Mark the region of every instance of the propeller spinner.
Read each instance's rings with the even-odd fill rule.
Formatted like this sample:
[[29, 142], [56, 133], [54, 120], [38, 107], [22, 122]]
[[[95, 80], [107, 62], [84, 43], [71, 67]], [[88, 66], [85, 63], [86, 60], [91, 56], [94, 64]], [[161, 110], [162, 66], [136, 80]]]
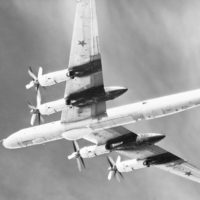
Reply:
[[28, 101], [28, 106], [30, 109], [30, 113], [32, 114], [30, 124], [33, 126], [35, 123], [36, 119], [38, 119], [38, 124], [41, 124], [41, 122], [44, 122], [44, 118], [42, 116], [40, 112], [39, 107], [41, 104], [41, 94], [39, 88], [37, 91], [37, 95], [36, 102], [37, 102], [36, 106], [34, 106], [30, 103]]
[[108, 169], [109, 170], [108, 177], [109, 182], [113, 177], [117, 179], [118, 182], [120, 182], [120, 180], [124, 178], [121, 172], [119, 172], [117, 168], [117, 164], [120, 163], [121, 159], [121, 158], [119, 155], [115, 164], [114, 160], [110, 157], [108, 155], [107, 159], [110, 166]]
[[38, 72], [37, 76], [35, 75], [31, 67], [28, 68], [28, 72], [29, 76], [33, 79], [30, 81], [31, 82], [26, 85], [26, 89], [31, 89], [29, 88], [35, 87], [36, 90], [38, 90], [40, 85], [39, 80], [40, 76], [41, 77], [43, 73], [43, 68], [41, 67], [40, 66]]

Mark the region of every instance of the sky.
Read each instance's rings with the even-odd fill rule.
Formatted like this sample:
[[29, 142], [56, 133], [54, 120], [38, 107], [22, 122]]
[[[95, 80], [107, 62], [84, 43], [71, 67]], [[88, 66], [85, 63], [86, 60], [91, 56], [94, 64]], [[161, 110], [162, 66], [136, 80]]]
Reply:
[[[110, 107], [131, 103], [146, 99], [199, 88], [200, 80], [200, 2], [196, 0], [108, 0], [96, 0], [102, 57], [104, 80], [106, 86], [125, 86], [129, 88], [128, 92], [108, 105]], [[46, 199], [50, 200], [105, 199], [127, 199], [150, 200], [165, 199], [198, 200], [200, 195], [200, 185], [177, 176], [152, 168], [139, 170], [132, 173], [124, 174], [125, 180], [120, 184], [114, 180], [107, 182], [107, 169], [108, 165], [105, 156], [86, 160], [87, 169], [79, 174], [77, 169], [76, 162], [67, 160], [67, 156], [73, 151], [71, 142], [62, 140], [43, 145], [17, 150], [7, 150], [0, 146], [0, 200], [41, 200]], [[31, 65], [37, 72], [38, 66], [43, 66], [45, 72], [49, 72], [64, 69], [68, 64], [73, 24], [75, 12], [75, 0], [0, 0], [0, 131], [0, 138], [4, 138], [16, 131], [29, 126], [30, 114], [27, 105], [27, 99], [35, 103], [35, 91], [25, 91], [25, 84], [30, 81], [27, 72], [27, 67]], [[156, 132], [166, 134], [165, 140], [161, 141], [159, 145], [200, 167], [200, 144], [199, 129], [200, 107], [195, 109], [159, 119], [128, 125], [127, 128], [138, 133]], [[49, 101], [63, 97], [64, 89], [64, 84], [60, 84], [42, 91], [43, 102]], [[46, 119], [46, 121], [59, 120], [61, 114], [57, 114]], [[79, 145], [83, 146], [89, 143], [81, 141]]]

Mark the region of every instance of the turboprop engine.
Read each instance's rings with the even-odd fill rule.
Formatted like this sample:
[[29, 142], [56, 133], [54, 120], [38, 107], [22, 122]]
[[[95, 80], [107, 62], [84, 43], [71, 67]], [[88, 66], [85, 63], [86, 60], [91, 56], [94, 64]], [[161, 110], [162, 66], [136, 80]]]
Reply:
[[105, 147], [104, 145], [98, 146], [96, 145], [84, 147], [80, 149], [78, 144], [76, 140], [74, 141], [73, 142], [73, 147], [74, 151], [70, 156], [69, 154], [68, 159], [76, 159], [78, 168], [80, 172], [82, 169], [82, 167], [85, 168], [85, 165], [84, 158], [91, 158], [102, 154], [109, 153], [109, 151], [105, 149]]
[[38, 105], [34, 106], [29, 102], [28, 103], [29, 108], [32, 115], [31, 120], [31, 125], [34, 125], [37, 118], [38, 118], [38, 123], [39, 125], [41, 121], [44, 122], [43, 115], [50, 115], [55, 113], [58, 112], [62, 111], [62, 110], [66, 105], [65, 106], [65, 101], [64, 99], [60, 99], [55, 101], [49, 102], [42, 104], [41, 103], [41, 97], [40, 90], [37, 90], [37, 104]]
[[26, 89], [31, 89], [29, 88], [35, 87], [37, 91], [40, 86], [45, 87], [49, 86], [62, 82], [67, 81], [65, 80], [69, 79], [68, 73], [68, 69], [66, 69], [49, 73], [45, 74], [43, 74], [43, 70], [42, 67], [39, 67], [38, 74], [36, 75], [33, 71], [31, 67], [29, 67], [28, 72], [28, 73], [32, 80], [26, 85]]
[[115, 178], [120, 182], [120, 179], [123, 178], [124, 178], [122, 174], [124, 172], [130, 172], [134, 170], [141, 169], [147, 167], [147, 165], [145, 165], [144, 160], [139, 160], [135, 159], [123, 161], [121, 161], [121, 157], [119, 155], [115, 163], [114, 161], [111, 157], [107, 157], [107, 161], [108, 159], [109, 166], [108, 170], [109, 170], [108, 176], [108, 180], [110, 180], [114, 177]]

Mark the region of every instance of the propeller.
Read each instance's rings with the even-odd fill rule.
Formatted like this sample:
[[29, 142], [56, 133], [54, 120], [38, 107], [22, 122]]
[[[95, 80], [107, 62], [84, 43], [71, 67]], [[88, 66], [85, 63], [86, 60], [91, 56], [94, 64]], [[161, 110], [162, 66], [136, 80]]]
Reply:
[[26, 85], [26, 89], [31, 89], [29, 88], [35, 87], [36, 90], [38, 90], [40, 85], [39, 80], [40, 76], [41, 77], [43, 73], [43, 68], [41, 67], [40, 66], [38, 72], [37, 76], [35, 75], [31, 67], [28, 68], [28, 73], [32, 80]]
[[44, 122], [44, 118], [42, 116], [40, 112], [39, 107], [41, 104], [41, 94], [39, 88], [37, 91], [36, 106], [34, 106], [29, 102], [28, 101], [28, 106], [30, 109], [30, 113], [32, 114], [30, 124], [33, 126], [35, 123], [36, 119], [38, 119], [38, 124], [41, 124], [41, 122]]
[[108, 155], [107, 159], [110, 166], [108, 169], [109, 170], [108, 177], [109, 182], [113, 177], [117, 179], [117, 180], [119, 183], [121, 179], [125, 179], [124, 178], [121, 172], [119, 172], [117, 168], [117, 164], [120, 163], [121, 159], [121, 158], [119, 155], [118, 157], [115, 164], [114, 160], [110, 157]]
[[81, 157], [80, 150], [79, 146], [77, 141], [75, 141], [77, 140], [73, 141], [73, 145], [74, 153], [72, 153], [69, 157], [68, 155], [68, 159], [71, 159], [76, 158], [77, 164], [79, 171], [83, 170], [82, 169], [82, 168], [86, 168], [83, 158]]

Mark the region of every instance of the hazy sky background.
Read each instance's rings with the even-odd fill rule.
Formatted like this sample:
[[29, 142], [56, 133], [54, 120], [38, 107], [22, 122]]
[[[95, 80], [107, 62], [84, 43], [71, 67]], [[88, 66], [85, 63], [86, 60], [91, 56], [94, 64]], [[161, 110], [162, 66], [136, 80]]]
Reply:
[[[124, 95], [112, 103], [112, 107], [173, 93], [200, 88], [200, 0], [97, 0], [97, 6], [105, 85], [112, 85], [127, 86], [130, 90]], [[71, 153], [72, 149], [71, 143], [65, 140], [18, 150], [7, 150], [0, 146], [0, 199], [13, 200], [59, 200], [94, 199], [99, 200], [110, 199], [167, 200], [165, 199], [197, 200], [200, 196], [200, 184], [194, 183], [163, 171], [152, 168], [125, 174], [125, 181], [120, 184], [114, 180], [107, 182], [107, 163], [104, 156], [86, 161], [87, 169], [80, 174], [77, 169], [76, 162], [67, 160], [67, 155]], [[67, 66], [68, 62], [75, 10], [75, 0], [0, 0], [0, 126], [1, 130], [0, 137], [3, 138], [20, 129], [29, 126], [30, 116], [26, 103], [27, 99], [35, 102], [35, 90], [25, 91], [25, 85], [29, 80], [27, 73], [27, 66], [32, 65], [36, 69], [41, 64], [46, 72], [62, 69]], [[134, 124], [127, 127], [136, 132], [155, 132], [167, 134], [166, 139], [162, 141], [160, 145], [200, 167], [200, 108], [160, 119]], [[64, 89], [64, 83], [42, 91], [44, 102], [63, 97]], [[61, 114], [57, 114], [49, 120], [59, 119]]]

